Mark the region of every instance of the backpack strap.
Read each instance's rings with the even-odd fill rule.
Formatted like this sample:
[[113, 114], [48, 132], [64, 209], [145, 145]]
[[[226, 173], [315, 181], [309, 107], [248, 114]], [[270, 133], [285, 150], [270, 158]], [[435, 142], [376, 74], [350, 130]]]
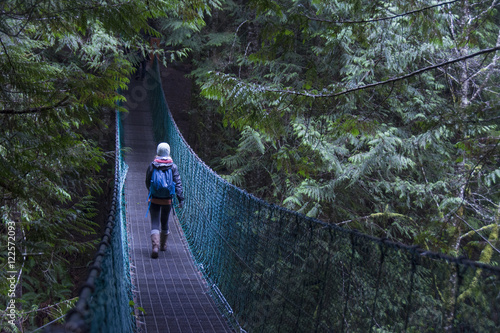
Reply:
[[151, 202], [151, 186], [149, 191], [148, 198], [148, 208], [146, 212], [145, 218], [149, 217], [148, 216], [149, 210], [150, 210]]

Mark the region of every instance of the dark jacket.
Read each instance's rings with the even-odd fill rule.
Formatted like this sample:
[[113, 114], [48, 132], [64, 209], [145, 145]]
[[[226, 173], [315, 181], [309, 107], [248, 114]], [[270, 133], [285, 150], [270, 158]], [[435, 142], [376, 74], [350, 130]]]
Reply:
[[151, 179], [153, 171], [153, 167], [162, 170], [166, 170], [170, 168], [172, 169], [172, 174], [173, 180], [175, 184], [175, 193], [178, 199], [179, 203], [183, 202], [184, 200], [182, 183], [181, 180], [177, 165], [173, 163], [172, 159], [160, 159], [156, 158], [149, 166], [146, 173], [146, 179], [145, 181], [148, 192], [151, 184]]

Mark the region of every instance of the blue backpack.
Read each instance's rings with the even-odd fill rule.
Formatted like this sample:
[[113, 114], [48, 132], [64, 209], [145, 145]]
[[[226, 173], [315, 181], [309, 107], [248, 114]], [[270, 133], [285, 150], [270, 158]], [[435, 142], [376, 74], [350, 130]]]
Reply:
[[146, 218], [150, 209], [151, 201], [149, 200], [151, 197], [160, 198], [175, 198], [175, 183], [173, 180], [171, 167], [165, 171], [153, 168], [149, 193], [148, 198], [148, 208], [146, 214]]
[[149, 197], [162, 198], [173, 198], [175, 195], [175, 184], [173, 180], [172, 173], [172, 169], [170, 168], [166, 170], [161, 170], [154, 167], [152, 172], [150, 190]]

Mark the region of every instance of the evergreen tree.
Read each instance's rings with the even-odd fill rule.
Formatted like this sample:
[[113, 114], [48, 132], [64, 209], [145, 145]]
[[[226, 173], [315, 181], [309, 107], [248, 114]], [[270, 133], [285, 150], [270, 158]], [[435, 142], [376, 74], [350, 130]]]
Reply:
[[219, 35], [234, 36], [233, 41], [213, 47], [202, 58], [212, 68], [207, 75], [198, 75], [204, 96], [219, 103], [224, 122], [241, 131], [240, 143], [233, 153], [222, 160], [223, 167], [232, 170], [227, 179], [255, 193], [294, 209], [335, 224], [453, 254], [464, 254], [478, 260], [483, 249], [488, 248], [498, 255], [498, 246], [494, 242], [498, 220], [498, 87], [494, 84], [498, 74], [498, 18], [495, 1], [451, 1], [439, 3], [424, 1], [284, 1], [250, 1], [239, 3], [238, 10], [229, 5], [217, 17], [231, 17], [232, 21]]
[[[149, 44], [149, 36], [160, 36], [154, 28], [155, 20], [166, 15], [179, 16], [181, 12], [187, 23], [194, 25], [205, 8], [203, 1], [90, 1], [86, 0], [30, 1], [2, 1], [0, 16], [0, 123], [2, 130], [0, 137], [0, 211], [2, 219], [0, 234], [2, 244], [0, 263], [1, 316], [0, 331], [12, 329], [4, 312], [10, 299], [16, 299], [16, 325], [21, 330], [37, 327], [61, 316], [75, 299], [70, 299], [74, 288], [70, 269], [85, 250], [94, 251], [90, 235], [95, 234], [99, 227], [96, 223], [96, 195], [105, 196], [112, 179], [113, 160], [114, 144], [114, 113], [119, 102], [124, 100], [119, 91], [124, 90], [139, 58], [149, 53], [159, 55], [162, 60], [182, 55], [184, 50], [166, 51]], [[14, 281], [6, 279], [15, 275]]]

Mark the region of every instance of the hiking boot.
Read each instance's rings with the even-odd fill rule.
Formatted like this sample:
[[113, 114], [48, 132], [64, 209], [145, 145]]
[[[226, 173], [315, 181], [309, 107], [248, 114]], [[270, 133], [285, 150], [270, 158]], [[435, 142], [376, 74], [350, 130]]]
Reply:
[[160, 250], [162, 251], [166, 251], [166, 244], [168, 237], [169, 233], [166, 234], [162, 233], [160, 235]]
[[160, 239], [160, 235], [158, 234], [152, 234], [151, 237], [152, 245], [152, 249], [151, 258], [158, 258], [159, 247]]

